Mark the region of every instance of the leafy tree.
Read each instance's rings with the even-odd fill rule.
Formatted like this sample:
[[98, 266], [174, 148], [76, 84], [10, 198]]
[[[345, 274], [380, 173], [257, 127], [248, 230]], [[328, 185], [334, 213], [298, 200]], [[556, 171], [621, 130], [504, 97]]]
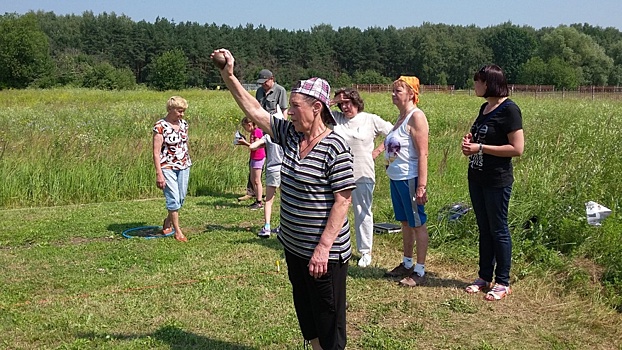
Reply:
[[83, 17], [74, 14], [61, 16], [58, 16], [51, 12], [36, 11], [38, 12], [28, 12], [35, 17], [41, 29], [49, 37], [50, 53], [54, 58], [57, 54], [62, 54], [70, 50], [75, 50], [79, 49], [82, 40], [81, 25], [83, 21]]
[[621, 65], [622, 63], [622, 40], [620, 40], [613, 44], [610, 48], [610, 53], [609, 57], [613, 58], [613, 63], [616, 65]]
[[615, 56], [611, 51], [614, 45], [622, 39], [622, 32], [616, 28], [612, 27], [603, 28], [598, 26], [593, 26], [589, 24], [586, 23], [582, 24], [574, 24], [570, 26], [580, 32], [589, 36], [599, 45], [604, 49], [607, 55], [613, 58]]
[[524, 84], [533, 85], [543, 85], [548, 83], [547, 78], [547, 65], [542, 58], [538, 57], [534, 57], [525, 62], [521, 67], [519, 74], [518, 80]]
[[523, 84], [536, 85], [554, 85], [558, 89], [566, 88], [567, 89], [576, 88], [579, 84], [581, 73], [579, 69], [573, 67], [567, 62], [558, 57], [553, 57], [547, 63], [541, 57], [534, 57], [522, 65], [519, 75], [519, 79]]
[[335, 40], [334, 49], [336, 61], [342, 71], [348, 74], [353, 74], [357, 69], [360, 66], [364, 53], [361, 47], [361, 39], [363, 35], [360, 29], [352, 27], [342, 27], [344, 28], [339, 28], [335, 34]]
[[489, 28], [490, 33], [486, 40], [486, 44], [491, 48], [493, 55], [493, 62], [503, 68], [509, 83], [515, 83], [519, 74], [520, 66], [533, 56], [536, 49], [536, 40], [534, 28], [526, 27], [520, 28], [508, 22], [502, 25], [495, 27]]
[[377, 71], [369, 69], [362, 72], [357, 71], [354, 75], [353, 79], [355, 83], [360, 84], [391, 84], [391, 79], [385, 77], [379, 74]]
[[443, 76], [439, 76], [437, 83], [443, 85], [454, 85], [457, 89], [469, 88], [473, 88], [473, 80], [474, 72], [478, 71], [484, 64], [488, 64], [493, 61], [493, 55], [490, 49], [486, 46], [480, 29], [470, 25], [469, 27], [463, 28], [460, 34], [461, 38], [460, 43], [455, 54], [447, 68], [447, 72], [446, 83], [441, 79]]
[[132, 71], [127, 68], [115, 68], [109, 62], [105, 62], [94, 65], [90, 71], [86, 73], [84, 77], [83, 86], [89, 88], [93, 88], [105, 90], [114, 90], [131, 89], [135, 87], [135, 80]]
[[132, 49], [133, 55], [133, 61], [131, 67], [139, 83], [146, 82], [147, 76], [146, 67], [150, 60], [150, 55], [149, 50], [151, 46], [150, 35], [152, 25], [143, 20], [137, 23], [133, 35], [133, 45]]
[[[17, 59], [12, 54], [30, 46], [13, 45], [7, 48], [0, 47], [2, 86], [27, 86], [82, 85], [87, 74], [96, 81], [97, 73], [106, 76], [115, 69], [126, 68], [132, 70], [136, 81], [161, 89], [189, 86], [211, 87], [221, 83], [221, 77], [208, 57], [214, 48], [227, 47], [236, 55], [236, 73], [243, 81], [254, 82], [259, 69], [268, 68], [274, 72], [280, 84], [287, 87], [297, 80], [316, 75], [341, 84], [360, 79], [366, 81], [391, 80], [400, 75], [417, 75], [424, 84], [450, 84], [459, 89], [471, 86], [473, 73], [484, 64], [497, 63], [504, 69], [510, 83], [537, 82], [567, 87], [579, 84], [619, 84], [622, 79], [619, 68], [622, 64], [622, 33], [616, 28], [601, 28], [584, 24], [536, 29], [506, 24], [485, 28], [425, 23], [419, 27], [385, 28], [372, 27], [365, 30], [349, 27], [336, 29], [324, 23], [307, 30], [266, 29], [263, 25], [241, 25], [237, 27], [189, 22], [178, 23], [159, 17], [152, 23], [144, 21], [134, 22], [126, 16], [109, 13], [56, 16], [51, 12], [38, 11], [22, 16], [36, 19], [29, 30], [41, 31], [48, 36], [49, 54], [53, 64], [37, 65], [39, 70], [25, 70], [33, 67], [32, 61]], [[30, 33], [4, 23], [0, 35], [2, 45], [16, 42], [15, 35], [32, 40]], [[0, 15], [0, 22], [14, 21], [22, 17], [15, 14]], [[29, 77], [17, 84], [11, 75], [25, 72]], [[172, 67], [166, 60], [186, 62]], [[177, 48], [179, 53], [171, 56], [170, 51]], [[110, 67], [96, 62], [109, 62]]]
[[425, 23], [422, 27], [413, 30], [413, 55], [411, 72], [403, 72], [417, 75], [423, 84], [448, 84], [455, 85], [458, 89], [466, 86], [472, 78], [473, 72], [482, 64], [490, 62], [490, 49], [485, 46], [481, 39], [481, 31], [473, 26], [467, 27]]
[[360, 42], [362, 53], [361, 59], [355, 67], [358, 70], [366, 70], [370, 69], [379, 72], [381, 75], [385, 67], [381, 64], [384, 60], [380, 52], [386, 52], [386, 46], [387, 44], [384, 39], [382, 31], [377, 28], [369, 28], [361, 38], [361, 42]]
[[333, 44], [335, 36], [335, 32], [330, 24], [322, 24], [312, 28], [310, 32], [302, 34], [302, 38], [306, 39], [301, 49], [300, 61], [300, 65], [307, 68], [307, 77], [312, 76], [321, 77], [330, 81], [334, 79], [339, 71], [338, 65], [334, 57]]
[[34, 15], [30, 14], [20, 17], [15, 16], [5, 17], [0, 20], [0, 88], [23, 88], [27, 86], [37, 79], [42, 77], [48, 73], [51, 67], [48, 38], [39, 28]]
[[352, 84], [352, 78], [346, 73], [340, 73], [334, 80], [330, 82], [331, 85], [335, 90], [339, 88], [346, 87], [350, 87]]
[[622, 65], [615, 65], [612, 69], [609, 76], [608, 80], [608, 84], [616, 86], [621, 86], [622, 84]]
[[585, 34], [579, 33], [575, 28], [560, 26], [542, 37], [539, 55], [546, 61], [550, 60], [555, 57], [557, 57], [571, 66], [582, 71], [579, 83], [582, 84], [605, 85], [610, 71], [613, 66], [613, 60], [605, 54], [603, 48], [596, 43], [592, 38]]
[[[75, 49], [67, 49], [65, 52], [57, 53], [53, 59], [54, 63], [54, 67], [50, 75], [50, 79], [47, 86], [49, 87], [56, 86], [63, 86], [67, 85], [72, 86], [83, 86], [84, 79], [87, 73], [91, 72], [94, 61], [93, 57], [82, 53]], [[39, 84], [39, 87], [44, 87], [44, 84]]]
[[568, 63], [557, 57], [553, 57], [548, 63], [548, 75], [547, 83], [555, 85], [558, 89], [560, 88], [573, 89], [578, 87], [581, 78], [581, 73], [580, 69], [574, 68]]
[[150, 85], [159, 90], [174, 90], [183, 89], [188, 79], [188, 60], [184, 53], [181, 49], [174, 49], [163, 53], [152, 62], [149, 67], [149, 81]]
[[384, 75], [392, 79], [394, 79], [401, 75], [409, 74], [414, 74], [413, 60], [414, 52], [413, 37], [410, 33], [409, 29], [398, 30], [394, 27], [390, 26], [385, 32], [387, 39], [387, 51], [383, 53], [385, 62], [385, 71]]

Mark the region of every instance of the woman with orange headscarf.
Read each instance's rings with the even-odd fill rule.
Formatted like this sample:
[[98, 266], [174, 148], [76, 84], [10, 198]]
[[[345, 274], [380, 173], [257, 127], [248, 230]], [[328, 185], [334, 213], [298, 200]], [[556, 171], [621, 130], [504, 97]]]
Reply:
[[[400, 285], [413, 287], [424, 282], [425, 270], [425, 262], [429, 238], [426, 225], [427, 218], [423, 205], [428, 201], [426, 189], [427, 181], [428, 143], [429, 126], [425, 114], [417, 106], [419, 94], [419, 81], [417, 77], [402, 76], [393, 82], [392, 100], [400, 112], [399, 116], [392, 130], [385, 139], [385, 158], [387, 162], [387, 174], [390, 180], [391, 196], [396, 220], [401, 222], [403, 245], [403, 261], [395, 268], [385, 273], [385, 276], [400, 279]], [[413, 253], [416, 242], [416, 260], [413, 262]]]

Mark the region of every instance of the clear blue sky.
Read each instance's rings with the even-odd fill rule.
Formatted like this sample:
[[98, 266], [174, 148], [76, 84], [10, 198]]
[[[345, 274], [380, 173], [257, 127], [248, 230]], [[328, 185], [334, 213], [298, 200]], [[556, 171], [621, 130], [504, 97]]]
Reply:
[[538, 29], [545, 27], [556, 27], [561, 24], [586, 23], [594, 26], [622, 28], [622, 0], [556, 0], [488, 1], [474, 0], [430, 0], [426, 1], [406, 0], [356, 0], [352, 1], [338, 0], [295, 1], [271, 0], [266, 1], [252, 0], [63, 0], [2, 0], [0, 12], [18, 13], [22, 14], [32, 10], [52, 11], [57, 14], [82, 14], [85, 10], [98, 14], [104, 12], [114, 12], [118, 15], [124, 14], [136, 21], [145, 20], [152, 23], [158, 16], [177, 22], [193, 22], [234, 26], [252, 24], [256, 26], [262, 24], [266, 27], [293, 30], [307, 30], [316, 25], [324, 23], [332, 25], [335, 29], [348, 26], [361, 28], [394, 26], [398, 28], [421, 25], [425, 22], [461, 25], [492, 26], [509, 21], [517, 25], [528, 25]]

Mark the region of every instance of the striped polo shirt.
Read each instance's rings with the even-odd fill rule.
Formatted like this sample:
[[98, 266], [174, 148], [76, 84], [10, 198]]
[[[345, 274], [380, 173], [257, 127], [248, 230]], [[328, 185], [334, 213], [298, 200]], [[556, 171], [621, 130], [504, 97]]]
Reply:
[[[292, 122], [271, 116], [271, 125], [274, 136], [274, 142], [282, 146], [284, 154], [281, 170], [281, 194], [280, 221], [281, 229], [278, 237], [286, 250], [304, 259], [310, 259], [327, 223], [330, 212], [335, 200], [334, 193], [355, 188], [353, 168], [353, 157], [347, 144], [341, 136], [332, 132], [318, 142], [303, 160], [299, 155], [299, 144], [303, 137], [302, 133], [296, 132]], [[351, 257], [350, 230], [347, 215], [341, 229], [330, 250], [329, 260], [345, 262]]]

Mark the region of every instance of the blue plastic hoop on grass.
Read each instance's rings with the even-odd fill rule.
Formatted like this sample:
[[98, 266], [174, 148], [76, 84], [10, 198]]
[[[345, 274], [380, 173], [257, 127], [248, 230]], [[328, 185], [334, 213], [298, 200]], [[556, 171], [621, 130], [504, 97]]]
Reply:
[[[122, 232], [122, 236], [126, 238], [142, 238], [147, 239], [162, 238], [170, 236], [175, 233], [174, 227], [171, 233], [166, 234], [162, 234], [162, 226], [141, 226], [139, 227], [131, 228], [126, 230]], [[135, 231], [144, 230], [151, 230], [157, 230], [158, 234], [149, 234], [141, 236], [142, 235], [132, 235], [131, 233]]]

